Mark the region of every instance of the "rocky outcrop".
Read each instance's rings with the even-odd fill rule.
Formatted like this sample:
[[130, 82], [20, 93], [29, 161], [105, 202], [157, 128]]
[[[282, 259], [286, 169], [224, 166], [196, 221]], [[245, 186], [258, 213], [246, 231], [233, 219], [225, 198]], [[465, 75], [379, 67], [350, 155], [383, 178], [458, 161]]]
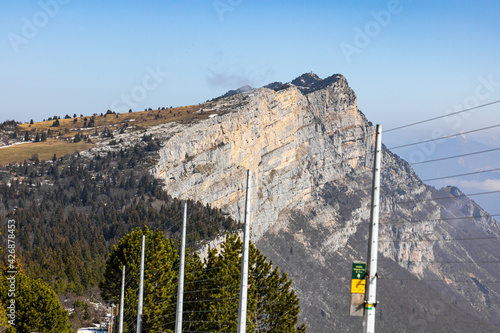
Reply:
[[[359, 152], [366, 150], [356, 138], [372, 136], [373, 131], [362, 114], [357, 111], [355, 95], [343, 78], [331, 86], [331, 90], [305, 95], [296, 87], [276, 92], [263, 88], [244, 94], [235, 95], [219, 107], [222, 114], [206, 121], [188, 126], [170, 138], [165, 144], [154, 172], [157, 177], [165, 179], [167, 192], [175, 196], [200, 200], [223, 208], [236, 218], [240, 218], [244, 207], [245, 173], [249, 168], [253, 174], [252, 195], [253, 206], [252, 217], [252, 236], [255, 241], [277, 222], [278, 216], [283, 209], [307, 209], [321, 193], [324, 185], [329, 181], [341, 178], [353, 169], [366, 166], [371, 156], [360, 156]], [[330, 109], [323, 108], [325, 103], [331, 104]]]
[[[370, 198], [374, 137], [374, 128], [356, 107], [356, 96], [343, 76], [338, 74], [323, 80], [309, 72], [287, 84], [276, 83], [266, 88], [257, 89], [214, 101], [211, 111], [216, 115], [199, 122], [165, 127], [166, 140], [160, 152], [158, 162], [152, 171], [155, 176], [164, 180], [166, 190], [173, 196], [201, 201], [222, 208], [235, 219], [243, 219], [246, 173], [249, 168], [253, 177], [251, 192], [252, 207], [251, 236], [261, 250], [295, 279], [295, 287], [302, 301], [302, 316], [313, 332], [328, 332], [333, 326], [343, 331], [358, 330], [359, 323], [347, 316], [349, 271], [344, 271], [351, 261], [365, 259]], [[457, 274], [444, 264], [454, 250], [461, 254], [453, 260], [475, 260], [491, 252], [476, 247], [447, 240], [466, 234], [500, 236], [499, 225], [467, 197], [452, 206], [434, 198], [440, 195], [457, 196], [456, 191], [440, 192], [423, 184], [407, 163], [384, 148], [381, 208], [380, 252], [387, 265], [380, 267], [396, 280], [400, 274], [421, 283], [408, 289], [402, 285], [391, 289], [381, 283], [381, 290], [410, 295], [420, 288], [423, 294], [431, 296], [437, 287], [426, 282], [431, 277], [436, 281], [451, 281], [446, 284], [453, 296], [468, 300], [479, 290], [486, 290], [490, 301], [489, 309], [484, 302], [472, 308], [454, 304], [454, 311], [461, 314], [459, 323], [477, 320], [476, 315], [480, 312], [491, 323], [498, 324], [494, 317], [500, 312], [490, 300], [500, 296], [499, 285], [484, 287], [479, 280], [494, 280], [494, 267]], [[449, 219], [471, 213], [486, 216], [472, 220], [463, 231]], [[457, 288], [453, 281], [474, 277], [478, 280], [465, 288]], [[432, 319], [432, 326], [458, 322], [452, 313], [438, 324]], [[397, 302], [387, 307], [385, 311], [398, 311]], [[396, 328], [388, 321], [385, 332]], [[425, 307], [425, 302], [416, 303], [417, 310]]]
[[254, 88], [250, 87], [252, 86], [246, 85], [234, 90], [230, 90], [223, 95], [218, 98], [223, 98], [228, 97], [241, 93], [250, 91]]

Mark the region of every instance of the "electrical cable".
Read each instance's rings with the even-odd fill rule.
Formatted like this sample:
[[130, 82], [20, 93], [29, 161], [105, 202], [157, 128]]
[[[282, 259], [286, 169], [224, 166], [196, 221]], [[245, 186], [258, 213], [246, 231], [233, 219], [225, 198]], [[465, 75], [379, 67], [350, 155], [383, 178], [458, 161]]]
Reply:
[[395, 204], [415, 203], [422, 202], [436, 201], [439, 200], [454, 199], [468, 197], [474, 196], [485, 195], [493, 194], [498, 193], [500, 192], [500, 189], [495, 191], [482, 192], [476, 193], [459, 195], [455, 196], [445, 197], [432, 198], [428, 199], [415, 200], [396, 202]]
[[381, 225], [385, 225], [390, 226], [397, 224], [412, 224], [430, 222], [449, 221], [456, 220], [471, 219], [487, 217], [495, 217], [500, 216], [500, 214], [487, 214], [485, 215], [478, 215], [459, 217], [441, 218], [431, 219], [417, 220], [413, 221], [391, 222], [387, 221], [387, 224], [382, 218], [381, 221]]
[[496, 168], [494, 169], [490, 169], [473, 172], [460, 174], [453, 175], [440, 177], [435, 178], [427, 179], [422, 180], [422, 182], [426, 182], [440, 180], [454, 178], [471, 175], [487, 173], [496, 171], [500, 171], [500, 168]]
[[478, 237], [456, 238], [431, 240], [426, 239], [422, 240], [407, 239], [405, 240], [379, 240], [379, 243], [406, 243], [418, 241], [419, 242], [443, 242], [464, 241], [485, 240], [499, 240], [500, 236], [495, 236], [493, 237]]
[[393, 259], [378, 259], [379, 262], [386, 262], [407, 263], [430, 263], [451, 264], [479, 264], [477, 263], [484, 264], [500, 264], [500, 258], [499, 260], [489, 261], [450, 261], [428, 260], [421, 260], [397, 261]]
[[[474, 283], [474, 281], [470, 280], [452, 280], [448, 281], [444, 279], [422, 279], [406, 278], [402, 279], [394, 278], [381, 278], [377, 280], [380, 281], [407, 281], [428, 282], [436, 282], [449, 284], [450, 283]], [[500, 281], [496, 280], [497, 281], [481, 281], [481, 283], [496, 284], [500, 283]]]
[[477, 129], [458, 133], [450, 135], [448, 135], [436, 138], [425, 140], [413, 143], [406, 144], [389, 148], [388, 149], [392, 150], [407, 147], [421, 144], [440, 140], [450, 138], [456, 137], [456, 136], [468, 134], [486, 130], [494, 128], [500, 127], [500, 124], [495, 124], [497, 125], [494, 125]]
[[[438, 239], [413, 239], [393, 240], [381, 240], [379, 239], [378, 243], [402, 243], [425, 242], [430, 243], [447, 242], [451, 242], [458, 241], [456, 242], [464, 241], [487, 240], [499, 240], [500, 236], [496, 236], [492, 237], [474, 237], [460, 238]], [[351, 241], [351, 239], [346, 240], [351, 244], [365, 244], [367, 240], [359, 241]], [[421, 235], [417, 235], [421, 237]]]
[[435, 117], [420, 121], [419, 121], [405, 125], [400, 126], [383, 131], [386, 133], [394, 131], [412, 126], [424, 123], [443, 118], [451, 116], [465, 112], [481, 108], [499, 103], [500, 103], [500, 99], [492, 102], [473, 107], [459, 111], [440, 116]]
[[418, 162], [410, 163], [410, 165], [418, 165], [422, 164], [435, 162], [440, 161], [457, 158], [463, 157], [480, 154], [492, 152], [500, 150], [500, 148], [493, 148], [495, 149], [491, 149], [479, 151], [452, 156], [440, 158]]
[[[405, 186], [415, 185], [419, 185], [426, 186], [425, 182], [429, 182], [439, 180], [457, 178], [459, 177], [473, 175], [487, 173], [491, 172], [500, 171], [500, 168], [493, 168], [495, 169], [490, 169], [477, 171], [468, 173], [437, 177], [436, 178], [424, 179], [411, 180], [405, 181], [403, 180], [392, 184], [386, 185], [382, 185], [381, 188], [395, 188], [396, 186], [407, 185]], [[366, 191], [369, 188], [365, 188]]]

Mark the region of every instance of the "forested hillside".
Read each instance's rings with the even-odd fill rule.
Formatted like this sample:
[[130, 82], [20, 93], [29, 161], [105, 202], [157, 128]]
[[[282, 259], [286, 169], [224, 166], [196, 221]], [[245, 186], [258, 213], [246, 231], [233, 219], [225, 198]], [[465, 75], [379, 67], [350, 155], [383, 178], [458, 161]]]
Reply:
[[[102, 278], [107, 255], [123, 236], [135, 228], [146, 225], [155, 230], [162, 230], [169, 236], [176, 236], [182, 216], [180, 201], [171, 197], [161, 189], [161, 184], [146, 172], [160, 143], [145, 135], [133, 148], [100, 154], [93, 159], [76, 154], [60, 157], [54, 156], [52, 160], [40, 161], [35, 156], [33, 160], [0, 168], [0, 213], [3, 218], [16, 219], [19, 228], [17, 238], [18, 254], [26, 274], [31, 277], [42, 278], [60, 295], [68, 294], [81, 295], [97, 286]], [[220, 211], [198, 203], [190, 202], [190, 223], [196, 226], [197, 232], [188, 236], [191, 243], [212, 237], [223, 232], [237, 229], [237, 224]], [[93, 296], [99, 295], [94, 291]]]

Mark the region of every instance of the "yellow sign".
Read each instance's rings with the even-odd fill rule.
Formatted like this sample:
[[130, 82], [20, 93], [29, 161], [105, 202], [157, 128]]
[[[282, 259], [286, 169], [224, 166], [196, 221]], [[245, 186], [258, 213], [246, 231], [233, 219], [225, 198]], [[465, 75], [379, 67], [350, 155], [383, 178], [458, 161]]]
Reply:
[[362, 262], [353, 262], [352, 266], [351, 287], [351, 293], [354, 294], [364, 294], [365, 292], [365, 288], [366, 282], [365, 278], [366, 274], [366, 263]]
[[358, 293], [363, 294], [365, 293], [365, 289], [366, 281], [365, 279], [352, 279], [351, 282], [351, 293]]

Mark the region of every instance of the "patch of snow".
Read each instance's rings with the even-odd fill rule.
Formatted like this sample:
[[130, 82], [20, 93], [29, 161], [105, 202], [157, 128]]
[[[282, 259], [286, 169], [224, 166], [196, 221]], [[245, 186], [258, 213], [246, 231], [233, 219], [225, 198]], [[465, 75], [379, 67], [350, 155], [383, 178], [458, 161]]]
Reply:
[[81, 328], [79, 329], [78, 329], [77, 333], [107, 333], [108, 331], [107, 329], [91, 328]]
[[1, 145], [0, 149], [3, 148], [11, 147], [16, 146], [21, 144], [30, 143], [31, 141], [29, 142], [17, 142], [10, 145], [2, 146]]

